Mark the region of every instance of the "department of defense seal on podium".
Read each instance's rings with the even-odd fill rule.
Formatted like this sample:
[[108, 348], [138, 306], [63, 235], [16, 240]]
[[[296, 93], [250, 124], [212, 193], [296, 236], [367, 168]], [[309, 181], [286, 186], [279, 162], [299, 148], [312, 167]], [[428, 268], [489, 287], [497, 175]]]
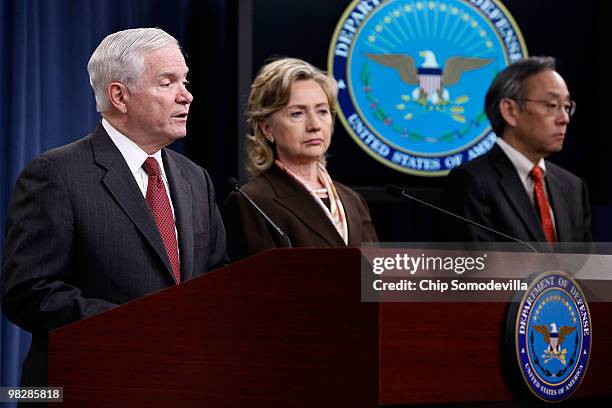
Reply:
[[590, 356], [592, 334], [590, 314], [587, 302], [581, 289], [572, 277], [562, 272], [547, 272], [539, 276], [531, 282], [519, 305], [515, 324], [514, 341], [518, 367], [527, 386], [538, 398], [548, 402], [559, 402], [569, 397], [578, 387], [585, 376]]
[[495, 75], [510, 63], [527, 56], [527, 51], [521, 34], [513, 18], [499, 1], [455, 0], [425, 1], [403, 0], [354, 0], [345, 11], [337, 25], [329, 50], [329, 71], [339, 83], [339, 116], [347, 131], [359, 146], [375, 159], [396, 170], [417, 175], [438, 176], [447, 174], [449, 170], [486, 152], [494, 145], [495, 137], [484, 111], [484, 96]]

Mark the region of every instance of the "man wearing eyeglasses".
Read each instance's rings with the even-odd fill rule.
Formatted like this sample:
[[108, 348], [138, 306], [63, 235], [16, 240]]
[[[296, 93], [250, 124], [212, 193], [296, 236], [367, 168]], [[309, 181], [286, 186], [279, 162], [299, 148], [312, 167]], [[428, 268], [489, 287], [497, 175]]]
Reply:
[[[591, 242], [590, 207], [586, 185], [581, 179], [544, 158], [562, 149], [569, 121], [577, 106], [571, 99], [566, 83], [556, 70], [555, 60], [550, 57], [531, 57], [511, 64], [498, 74], [489, 89], [485, 98], [486, 114], [498, 138], [495, 146], [486, 154], [451, 171], [446, 181], [443, 194], [443, 204], [450, 210], [468, 219], [523, 241], [548, 243], [542, 247], [554, 249], [556, 242]], [[453, 222], [445, 239], [453, 241], [478, 242], [507, 241], [503, 236], [465, 223]]]

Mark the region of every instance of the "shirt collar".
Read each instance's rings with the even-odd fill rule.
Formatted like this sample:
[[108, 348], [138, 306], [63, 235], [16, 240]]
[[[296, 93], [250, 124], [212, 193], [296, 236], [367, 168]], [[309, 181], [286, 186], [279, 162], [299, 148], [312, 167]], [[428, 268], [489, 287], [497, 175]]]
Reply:
[[[503, 138], [498, 137], [496, 141], [498, 145], [504, 152], [508, 157], [514, 166], [520, 178], [523, 182], [529, 179], [529, 175], [534, 166], [534, 164], [524, 155], [519, 151], [502, 139]], [[544, 176], [546, 173], [545, 161], [542, 157], [537, 164], [542, 169]]]
[[159, 150], [152, 155], [150, 155], [143, 150], [135, 143], [127, 137], [114, 128], [104, 117], [102, 120], [102, 125], [105, 130], [124, 158], [131, 172], [136, 176], [138, 171], [142, 168], [142, 165], [146, 159], [150, 156], [154, 157], [159, 163], [161, 171], [161, 175], [165, 178], [165, 173], [162, 159], [161, 150]]

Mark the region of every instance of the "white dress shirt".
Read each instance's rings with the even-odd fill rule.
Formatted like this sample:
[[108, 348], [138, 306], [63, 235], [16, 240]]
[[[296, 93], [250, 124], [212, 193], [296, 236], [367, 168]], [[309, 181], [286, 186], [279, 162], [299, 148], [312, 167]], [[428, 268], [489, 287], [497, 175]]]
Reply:
[[[113, 127], [106, 119], [102, 119], [102, 125], [107, 133], [122, 155], [134, 177], [145, 199], [148, 185], [148, 176], [142, 165], [149, 155], [136, 144]], [[176, 220], [174, 208], [169, 190], [169, 186], [165, 171], [161, 154], [161, 149], [152, 155], [157, 161], [159, 165], [162, 178], [171, 207], [175, 224], [175, 234], [177, 233], [176, 228]], [[178, 233], [177, 235], [177, 243], [178, 241]]]
[[[499, 137], [495, 141], [508, 157], [514, 166], [532, 204], [535, 206], [534, 191], [534, 181], [530, 175], [531, 170], [533, 169], [534, 165], [528, 158], [512, 146]], [[537, 164], [542, 169], [544, 177], [546, 175], [545, 161], [542, 157]], [[552, 210], [552, 206], [549, 207], [553, 223], [553, 227], [556, 236], [556, 230], [554, 214]], [[550, 204], [550, 200], [546, 186], [546, 181], [545, 178], [543, 179], [544, 187], [544, 192]]]

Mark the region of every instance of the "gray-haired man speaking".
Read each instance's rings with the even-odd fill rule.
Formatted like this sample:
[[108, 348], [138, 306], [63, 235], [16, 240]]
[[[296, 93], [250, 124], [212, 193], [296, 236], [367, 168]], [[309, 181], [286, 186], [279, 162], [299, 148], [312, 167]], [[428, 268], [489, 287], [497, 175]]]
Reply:
[[109, 309], [117, 305], [202, 274], [225, 262], [225, 232], [215, 200], [213, 188], [207, 172], [183, 156], [163, 147], [186, 135], [186, 124], [192, 96], [186, 88], [188, 69], [176, 39], [160, 29], [146, 28], [121, 31], [105, 37], [89, 60], [88, 69], [102, 121], [92, 134], [71, 144], [46, 152], [28, 164], [19, 177], [8, 208], [7, 233], [1, 292], [3, 311], [9, 319], [32, 334], [32, 345], [24, 363], [22, 386], [41, 386], [47, 383], [47, 334], [50, 330]]

